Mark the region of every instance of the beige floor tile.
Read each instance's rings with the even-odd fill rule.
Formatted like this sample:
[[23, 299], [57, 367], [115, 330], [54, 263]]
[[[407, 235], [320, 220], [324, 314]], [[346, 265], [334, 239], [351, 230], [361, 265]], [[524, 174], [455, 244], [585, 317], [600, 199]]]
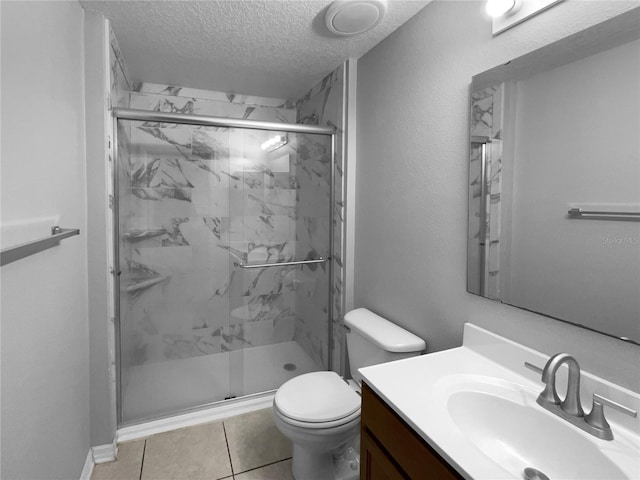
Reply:
[[215, 422], [153, 436], [147, 439], [141, 480], [217, 480], [232, 475], [231, 467], [222, 424], [221, 422]]
[[235, 480], [294, 480], [291, 470], [291, 459], [273, 464], [243, 473], [235, 475]]
[[290, 458], [292, 454], [291, 442], [279, 432], [273, 422], [271, 409], [269, 408], [225, 420], [224, 422], [234, 475], [245, 471]]
[[95, 465], [91, 478], [91, 480], [139, 480], [140, 476], [145, 440], [139, 440], [118, 445], [118, 456], [117, 460], [113, 462], [103, 463]]

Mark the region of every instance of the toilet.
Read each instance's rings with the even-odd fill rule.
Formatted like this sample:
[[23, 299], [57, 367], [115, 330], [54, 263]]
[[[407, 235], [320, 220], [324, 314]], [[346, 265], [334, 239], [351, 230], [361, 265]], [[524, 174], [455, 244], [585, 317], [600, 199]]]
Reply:
[[[274, 422], [281, 433], [290, 439], [293, 445], [292, 474], [296, 480], [349, 480], [359, 478], [357, 443], [359, 431], [361, 398], [359, 394], [359, 386], [362, 378], [357, 369], [364, 367], [419, 355], [425, 351], [426, 345], [424, 340], [366, 309], [360, 308], [346, 314], [344, 319], [351, 376], [355, 380], [348, 382], [332, 371], [323, 371], [304, 374], [285, 382], [276, 393], [273, 405]], [[341, 459], [337, 464], [334, 457]]]

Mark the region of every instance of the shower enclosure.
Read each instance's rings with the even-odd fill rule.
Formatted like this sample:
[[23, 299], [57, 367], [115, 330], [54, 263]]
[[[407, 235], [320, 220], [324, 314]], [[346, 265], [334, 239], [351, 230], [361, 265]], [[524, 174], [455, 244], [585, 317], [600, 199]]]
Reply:
[[115, 240], [118, 271], [117, 306], [119, 424], [127, 425], [239, 397], [272, 391], [291, 377], [307, 372], [330, 369], [330, 300], [333, 176], [333, 131], [329, 128], [121, 109], [116, 111]]

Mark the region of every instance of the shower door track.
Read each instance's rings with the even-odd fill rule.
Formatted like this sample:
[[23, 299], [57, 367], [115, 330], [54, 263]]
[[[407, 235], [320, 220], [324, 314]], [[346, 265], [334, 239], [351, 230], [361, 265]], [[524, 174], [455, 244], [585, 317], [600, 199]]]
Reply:
[[110, 205], [113, 217], [113, 242], [115, 267], [112, 272], [116, 283], [114, 290], [114, 302], [116, 345], [116, 356], [115, 360], [117, 373], [116, 390], [117, 406], [117, 426], [122, 425], [122, 391], [120, 383], [120, 360], [119, 356], [120, 342], [120, 292], [119, 237], [119, 196], [117, 174], [119, 168], [118, 161], [118, 131], [117, 124], [118, 120], [181, 124], [200, 126], [252, 129], [298, 133], [330, 135], [331, 139], [330, 180], [329, 252], [329, 257], [320, 261], [329, 260], [328, 325], [328, 345], [327, 370], [333, 370], [334, 329], [333, 320], [333, 312], [334, 294], [333, 290], [334, 276], [334, 241], [335, 183], [335, 169], [336, 129], [332, 127], [325, 127], [314, 125], [292, 124], [273, 122], [189, 114], [184, 114], [121, 108], [112, 108], [114, 138], [112, 144], [113, 153], [112, 178], [112, 188], [113, 196]]
[[272, 122], [209, 116], [150, 111], [119, 108], [114, 110], [114, 115], [115, 119], [138, 121], [183, 124], [203, 126], [255, 129], [274, 131], [284, 131], [296, 133], [335, 135], [335, 128], [312, 125], [292, 124]]

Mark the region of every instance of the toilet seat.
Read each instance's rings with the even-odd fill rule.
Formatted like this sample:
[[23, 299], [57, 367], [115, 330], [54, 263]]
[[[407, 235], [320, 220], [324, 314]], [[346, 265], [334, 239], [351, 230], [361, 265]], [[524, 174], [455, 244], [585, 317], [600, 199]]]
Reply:
[[279, 388], [275, 396], [274, 403], [277, 411], [288, 423], [309, 428], [329, 428], [346, 424], [360, 418], [361, 399], [349, 385], [338, 375], [334, 372], [313, 372], [296, 377], [288, 381]]
[[288, 417], [281, 412], [274, 403], [274, 410], [277, 416], [284, 422], [292, 427], [298, 427], [305, 430], [327, 430], [336, 429], [340, 427], [346, 427], [350, 424], [358, 425], [362, 411], [359, 409], [350, 415], [330, 422], [308, 422], [296, 420]]

